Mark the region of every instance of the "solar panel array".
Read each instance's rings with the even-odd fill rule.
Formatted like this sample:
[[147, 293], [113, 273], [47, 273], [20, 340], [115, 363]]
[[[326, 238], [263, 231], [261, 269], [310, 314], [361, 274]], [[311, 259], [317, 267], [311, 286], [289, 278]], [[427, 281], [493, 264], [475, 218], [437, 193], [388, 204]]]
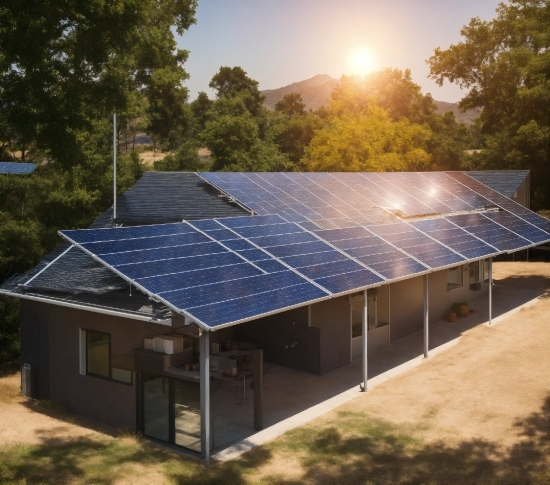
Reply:
[[127, 228], [63, 231], [62, 235], [149, 295], [208, 327], [218, 327], [256, 318], [271, 313], [371, 287], [550, 241], [550, 227], [530, 215], [530, 211], [506, 202], [475, 183], [468, 185], [470, 177], [458, 177], [453, 173], [374, 174], [284, 173], [208, 173], [201, 176], [260, 215]]
[[30, 163], [10, 162], [0, 162], [0, 174], [14, 174], [23, 175], [30, 174], [37, 166], [37, 164]]

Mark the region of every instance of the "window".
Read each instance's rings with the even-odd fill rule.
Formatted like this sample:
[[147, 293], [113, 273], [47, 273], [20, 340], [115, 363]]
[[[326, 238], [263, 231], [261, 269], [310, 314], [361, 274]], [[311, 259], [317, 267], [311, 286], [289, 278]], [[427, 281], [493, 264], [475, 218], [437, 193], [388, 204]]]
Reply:
[[111, 335], [108, 333], [89, 330], [81, 330], [81, 347], [81, 365], [80, 373], [82, 374], [105, 378], [124, 383], [132, 384], [132, 371], [128, 369], [130, 366], [126, 365], [124, 357], [117, 354], [111, 354]]
[[469, 266], [469, 284], [471, 285], [480, 281], [480, 275], [482, 272], [482, 267], [481, 269], [482, 262], [480, 261], [475, 261], [477, 262], [470, 263]]
[[451, 291], [463, 287], [463, 274], [462, 267], [456, 267], [448, 269], [447, 287], [447, 291]]
[[92, 331], [86, 331], [86, 373], [92, 375], [110, 378], [110, 334]]

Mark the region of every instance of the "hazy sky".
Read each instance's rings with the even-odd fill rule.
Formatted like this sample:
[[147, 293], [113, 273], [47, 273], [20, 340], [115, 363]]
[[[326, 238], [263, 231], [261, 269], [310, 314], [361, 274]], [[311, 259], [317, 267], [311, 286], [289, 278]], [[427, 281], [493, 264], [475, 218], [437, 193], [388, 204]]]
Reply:
[[357, 48], [372, 52], [378, 69], [384, 67], [411, 68], [414, 81], [420, 85], [424, 93], [431, 92], [434, 99], [452, 102], [458, 101], [464, 94], [457, 86], [446, 83], [441, 89], [427, 77], [429, 70], [425, 62], [437, 47], [445, 48], [460, 40], [460, 29], [474, 16], [488, 21], [494, 17], [499, 0], [199, 0], [196, 23], [178, 41], [180, 47], [191, 51], [186, 67], [191, 77], [186, 83], [193, 100], [199, 91], [205, 91], [213, 98], [207, 84], [221, 66], [240, 66], [254, 79], [260, 82], [260, 89], [275, 89], [322, 73], [337, 78], [350, 72], [349, 57]]

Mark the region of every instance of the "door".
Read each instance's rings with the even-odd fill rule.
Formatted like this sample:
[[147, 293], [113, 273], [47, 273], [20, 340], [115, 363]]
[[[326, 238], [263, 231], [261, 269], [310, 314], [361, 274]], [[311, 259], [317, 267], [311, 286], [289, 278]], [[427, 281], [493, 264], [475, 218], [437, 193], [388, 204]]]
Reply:
[[167, 443], [177, 445], [198, 453], [201, 453], [201, 425], [200, 402], [200, 385], [196, 383], [161, 377], [143, 373], [141, 377], [142, 387], [141, 395], [142, 403], [141, 407], [142, 431], [146, 436], [160, 440]]

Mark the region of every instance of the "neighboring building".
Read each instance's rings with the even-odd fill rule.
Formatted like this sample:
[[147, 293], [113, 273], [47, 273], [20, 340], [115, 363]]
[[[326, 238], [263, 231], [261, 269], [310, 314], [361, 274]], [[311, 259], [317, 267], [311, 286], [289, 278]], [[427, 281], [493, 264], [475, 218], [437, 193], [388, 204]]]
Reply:
[[[243, 416], [224, 414], [224, 389], [209, 382], [224, 370], [229, 355], [238, 353], [239, 367], [254, 379], [254, 428], [262, 428], [262, 362], [322, 375], [363, 357], [363, 333], [368, 332], [368, 352], [374, 352], [446, 315], [454, 302], [477, 300], [490, 291], [491, 258], [550, 241], [550, 222], [529, 211], [522, 187], [528, 188], [528, 173], [511, 172], [512, 184], [506, 183], [507, 171], [491, 175], [476, 172], [475, 179], [461, 172], [363, 174], [291, 173], [182, 173], [150, 172], [117, 200], [117, 223], [123, 227], [112, 228], [110, 209], [87, 230], [61, 232], [66, 241], [28, 274], [15, 276], [0, 287], [0, 293], [21, 298], [22, 361], [25, 391], [36, 398], [62, 402], [74, 412], [115, 426], [139, 430], [148, 436], [208, 456], [211, 448], [220, 449], [253, 428], [240, 422]], [[159, 353], [144, 349], [145, 340], [164, 334], [169, 338], [155, 340]], [[490, 182], [507, 189], [504, 196], [488, 187]], [[211, 405], [222, 419], [211, 423]], [[192, 366], [200, 359], [200, 373]], [[521, 206], [509, 198], [515, 194]]]

